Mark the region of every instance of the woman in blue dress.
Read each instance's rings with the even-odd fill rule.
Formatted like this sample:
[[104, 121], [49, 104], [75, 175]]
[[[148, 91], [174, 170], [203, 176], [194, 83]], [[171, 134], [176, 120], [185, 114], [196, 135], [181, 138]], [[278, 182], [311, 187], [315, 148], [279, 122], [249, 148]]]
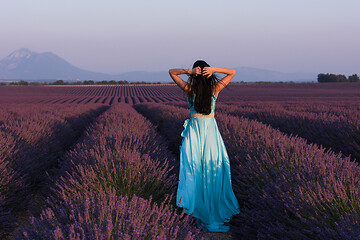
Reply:
[[[227, 232], [231, 228], [224, 223], [231, 221], [232, 216], [240, 212], [239, 205], [232, 188], [229, 158], [222, 138], [219, 131], [214, 115], [216, 100], [220, 91], [231, 81], [235, 74], [235, 70], [226, 68], [214, 68], [209, 66], [205, 61], [200, 60], [195, 62], [192, 69], [170, 69], [169, 74], [176, 84], [186, 93], [190, 109], [190, 119], [187, 119], [184, 124], [184, 129], [181, 135], [183, 138], [180, 148], [180, 164], [179, 181], [176, 198], [178, 206], [184, 208], [187, 214], [191, 214], [198, 219], [198, 225], [207, 231], [216, 232]], [[184, 74], [190, 76], [187, 83], [178, 76]], [[220, 81], [214, 73], [220, 73], [227, 74]]]

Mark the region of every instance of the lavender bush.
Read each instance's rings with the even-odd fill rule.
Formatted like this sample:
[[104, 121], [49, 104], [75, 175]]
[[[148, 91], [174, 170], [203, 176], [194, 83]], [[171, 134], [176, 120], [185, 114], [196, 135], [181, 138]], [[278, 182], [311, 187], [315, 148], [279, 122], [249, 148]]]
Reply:
[[201, 231], [190, 226], [190, 216], [183, 213], [179, 215], [176, 212], [171, 206], [168, 199], [159, 205], [155, 203], [151, 199], [145, 200], [134, 195], [130, 198], [127, 196], [118, 196], [115, 190], [101, 191], [99, 193], [79, 192], [72, 198], [56, 204], [50, 202], [49, 207], [43, 210], [39, 219], [32, 218], [31, 223], [37, 231], [25, 230], [18, 239], [54, 239], [58, 240], [63, 239], [125, 239], [196, 239]]
[[174, 111], [174, 108], [169, 106], [169, 108], [165, 105], [160, 105], [156, 103], [149, 104], [137, 104], [133, 106], [137, 111], [147, 117], [157, 128], [160, 133], [167, 139], [169, 148], [176, 154], [179, 154], [179, 148], [181, 141], [181, 133], [183, 129], [182, 126], [187, 115], [189, 117], [188, 111], [182, 108], [181, 111]]
[[6, 228], [1, 226], [0, 236], [7, 234], [11, 232], [16, 215], [24, 215], [26, 210], [31, 206], [36, 204], [34, 199], [39, 198], [38, 196], [47, 194], [46, 188], [49, 183], [48, 177], [55, 169], [58, 159], [68, 147], [75, 141], [84, 127], [103, 110], [107, 108], [96, 105], [90, 106], [73, 106], [69, 105], [59, 106], [52, 106], [27, 104], [25, 105], [3, 105], [0, 109], [0, 157], [1, 161], [0, 186], [1, 187], [0, 194], [0, 215], [6, 215], [1, 222], [6, 223]]
[[0, 155], [0, 229], [2, 229], [2, 231], [0, 231], [0, 238], [4, 238], [8, 231], [12, 226], [12, 225], [9, 218], [11, 211], [10, 206], [9, 208], [9, 203], [11, 196], [11, 191], [15, 184], [16, 187], [16, 183], [14, 181], [15, 177], [14, 176], [14, 171], [9, 167], [7, 162], [6, 162], [4, 157]]
[[150, 123], [128, 105], [114, 105], [99, 118], [86, 132], [81, 142], [76, 145], [62, 160], [63, 168], [63, 176], [59, 177], [54, 190], [54, 195], [49, 198], [39, 218], [31, 217], [31, 227], [24, 228], [17, 238], [22, 239], [35, 238], [58, 239], [116, 239], [120, 238], [129, 239], [151, 239], [155, 238], [166, 239], [193, 239], [201, 237], [200, 231], [193, 227], [192, 219], [172, 207], [173, 203], [172, 197], [166, 194], [174, 192], [176, 181], [170, 167], [167, 162], [174, 162], [174, 157], [168, 152], [164, 141], [156, 132]]
[[16, 153], [7, 156], [9, 162], [15, 171], [27, 178], [27, 182], [33, 185], [37, 185], [44, 181], [46, 177], [45, 171], [49, 171], [56, 166], [58, 159], [62, 154], [77, 138], [85, 126], [102, 111], [107, 108], [94, 105], [90, 106], [80, 106], [62, 105], [58, 106], [36, 105], [7, 105], [2, 108], [2, 113], [0, 119], [3, 123], [0, 130], [8, 137], [12, 137], [16, 140], [15, 145], [17, 149]]
[[22, 181], [20, 175], [19, 177], [11, 167], [9, 161], [9, 156], [16, 154], [18, 150], [16, 147], [16, 140], [12, 136], [8, 136], [2, 131], [0, 131], [0, 147], [1, 145], [0, 152], [0, 199], [0, 203], [4, 203], [5, 196], [9, 197], [10, 193], [16, 185], [20, 185]]
[[69, 171], [61, 179], [67, 183], [63, 186], [69, 186], [66, 191], [71, 195], [71, 192], [90, 187], [94, 189], [113, 187], [118, 191], [118, 194], [136, 195], [147, 198], [152, 195], [155, 200], [162, 199], [166, 193], [173, 193], [175, 188], [176, 182], [175, 174], [173, 169], [176, 164], [174, 156], [170, 154], [163, 139], [159, 137], [154, 128], [150, 123], [128, 105], [124, 104], [115, 105], [102, 116], [92, 128], [91, 130], [86, 132], [83, 142], [78, 144], [75, 148], [66, 155], [62, 161], [66, 171]]
[[[326, 113], [338, 116], [340, 117], [345, 115], [345, 116], [353, 118], [355, 117], [359, 120], [360, 113], [355, 111], [360, 110], [360, 107], [357, 101], [337, 101], [336, 103], [330, 102], [325, 102], [305, 102], [297, 103], [293, 102], [293, 103], [282, 102], [281, 104], [283, 108], [289, 111], [300, 112], [322, 113]], [[356, 116], [352, 115], [355, 114]]]
[[14, 219], [12, 216], [12, 211], [14, 207], [13, 203], [17, 200], [24, 200], [24, 195], [20, 194], [26, 186], [24, 181], [22, 177], [14, 171], [10, 165], [9, 161], [9, 157], [17, 153], [17, 142], [12, 136], [8, 136], [5, 132], [1, 131], [1, 122], [0, 125], [0, 238], [2, 239], [6, 237], [11, 231], [14, 225]]

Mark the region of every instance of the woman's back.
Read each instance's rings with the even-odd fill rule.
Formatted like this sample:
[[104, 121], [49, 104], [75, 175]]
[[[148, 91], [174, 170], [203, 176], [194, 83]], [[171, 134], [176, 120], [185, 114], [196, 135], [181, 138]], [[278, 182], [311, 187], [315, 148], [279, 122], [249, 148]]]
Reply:
[[[188, 99], [190, 111], [190, 114], [201, 114], [196, 111], [194, 107], [195, 103], [195, 98], [196, 96], [195, 93], [193, 99]], [[214, 93], [213, 95], [212, 93], [211, 100], [211, 113], [214, 113], [215, 111], [215, 106], [217, 98]]]

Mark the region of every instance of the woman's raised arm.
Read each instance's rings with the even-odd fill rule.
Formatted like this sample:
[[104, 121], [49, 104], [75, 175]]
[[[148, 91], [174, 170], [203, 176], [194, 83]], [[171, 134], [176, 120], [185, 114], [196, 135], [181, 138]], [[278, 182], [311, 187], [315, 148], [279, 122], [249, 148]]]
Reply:
[[170, 69], [169, 72], [170, 75], [173, 80], [180, 88], [186, 92], [189, 90], [189, 87], [187, 82], [186, 82], [177, 75], [188, 74], [201, 74], [201, 68], [199, 67], [192, 69]]

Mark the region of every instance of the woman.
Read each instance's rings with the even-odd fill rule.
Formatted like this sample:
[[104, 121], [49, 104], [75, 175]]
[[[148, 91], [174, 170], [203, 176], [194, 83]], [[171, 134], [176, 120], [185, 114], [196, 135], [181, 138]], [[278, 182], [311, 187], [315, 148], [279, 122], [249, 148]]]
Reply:
[[[187, 214], [191, 214], [198, 219], [198, 225], [211, 232], [226, 232], [231, 228], [223, 223], [230, 221], [231, 217], [240, 212], [238, 202], [233, 192], [231, 184], [230, 165], [228, 155], [214, 116], [215, 103], [219, 93], [231, 80], [235, 74], [235, 70], [226, 68], [212, 68], [204, 61], [200, 60], [195, 62], [192, 69], [170, 69], [169, 74], [176, 84], [186, 93], [189, 104], [191, 118], [186, 120], [184, 124], [184, 129], [181, 135], [183, 138], [180, 148], [180, 165], [179, 182], [177, 192], [177, 205], [184, 208]], [[219, 81], [215, 74], [216, 72], [226, 74], [226, 76]], [[185, 82], [178, 75], [185, 74], [189, 75], [189, 81]]]

